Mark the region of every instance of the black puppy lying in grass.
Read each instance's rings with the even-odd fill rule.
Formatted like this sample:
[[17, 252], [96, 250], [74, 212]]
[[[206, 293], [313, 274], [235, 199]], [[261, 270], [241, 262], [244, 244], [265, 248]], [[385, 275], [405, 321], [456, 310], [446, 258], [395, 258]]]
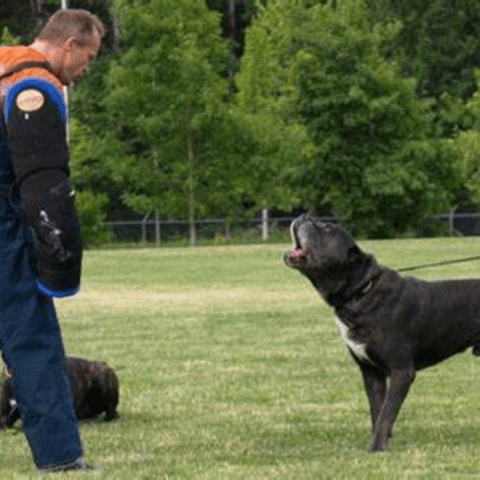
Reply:
[[[67, 365], [76, 415], [79, 420], [93, 418], [105, 412], [105, 420], [109, 421], [118, 418], [117, 409], [119, 398], [119, 386], [116, 374], [105, 362], [93, 361], [75, 357], [67, 357]], [[6, 377], [0, 387], [0, 429], [9, 428], [21, 417], [14, 398], [14, 393], [11, 378]]]

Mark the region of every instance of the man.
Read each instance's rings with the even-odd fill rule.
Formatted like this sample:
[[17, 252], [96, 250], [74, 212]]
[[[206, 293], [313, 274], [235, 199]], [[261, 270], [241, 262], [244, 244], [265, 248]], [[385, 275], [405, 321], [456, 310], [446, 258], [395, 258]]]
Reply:
[[97, 17], [85, 10], [61, 10], [54, 14], [31, 46], [0, 47], [0, 336], [0, 344], [5, 363], [12, 376], [15, 398], [22, 417], [24, 430], [37, 467], [40, 471], [79, 470], [89, 468], [84, 461], [77, 420], [74, 411], [62, 339], [52, 298], [72, 295], [79, 290], [82, 252], [79, 224], [74, 207], [74, 193], [69, 179], [68, 152], [66, 137], [67, 112], [62, 88], [81, 78], [99, 51], [105, 28]]

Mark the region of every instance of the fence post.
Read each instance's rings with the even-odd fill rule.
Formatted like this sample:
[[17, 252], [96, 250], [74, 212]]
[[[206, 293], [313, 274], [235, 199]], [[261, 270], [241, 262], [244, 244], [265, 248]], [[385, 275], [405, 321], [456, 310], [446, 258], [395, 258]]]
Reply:
[[145, 216], [142, 220], [142, 243], [145, 244], [146, 244], [147, 240], [146, 223], [147, 220], [149, 216], [149, 213], [145, 215]]
[[268, 210], [269, 209], [266, 208], [262, 209], [262, 241], [265, 242], [268, 240]]
[[161, 240], [161, 231], [159, 215], [158, 211], [156, 211], [155, 214], [155, 231], [156, 245], [159, 246], [160, 246]]
[[454, 226], [454, 218], [455, 210], [457, 209], [458, 205], [455, 205], [451, 211], [449, 215], [449, 236], [453, 236]]

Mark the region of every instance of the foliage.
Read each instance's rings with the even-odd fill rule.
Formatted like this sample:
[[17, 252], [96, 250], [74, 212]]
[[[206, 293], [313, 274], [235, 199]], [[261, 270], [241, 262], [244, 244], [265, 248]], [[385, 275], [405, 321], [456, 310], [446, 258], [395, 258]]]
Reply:
[[18, 37], [14, 37], [7, 26], [3, 26], [2, 34], [0, 40], [0, 45], [4, 46], [15, 45], [19, 44], [20, 41]]
[[[458, 131], [452, 142], [457, 154], [457, 162], [458, 168], [463, 178], [465, 186], [468, 191], [470, 199], [477, 204], [480, 204], [480, 92], [476, 92], [466, 104], [466, 110], [470, 119], [472, 124], [472, 128], [464, 131]], [[477, 69], [476, 74], [477, 80], [480, 81], [480, 71]]]
[[306, 10], [298, 1], [270, 1], [249, 33], [244, 60], [257, 63], [248, 77], [243, 69], [239, 79], [240, 99], [258, 111], [274, 112], [288, 123], [299, 122], [307, 127], [309, 138], [304, 137], [298, 151], [310, 152], [299, 174], [298, 188], [306, 204], [312, 209], [327, 209], [345, 220], [349, 226], [363, 235], [386, 237], [421, 225], [425, 216], [446, 209], [458, 181], [449, 160], [447, 145], [434, 139], [431, 127], [430, 103], [417, 99], [414, 80], [403, 78], [396, 60], [383, 58], [383, 47], [399, 32], [397, 23], [368, 29], [368, 13], [361, 1], [353, 1], [339, 8], [318, 4]]
[[[464, 104], [478, 88], [473, 71], [480, 63], [480, 3], [476, 0], [436, 0], [427, 2], [386, 0], [367, 0], [372, 18], [377, 22], [383, 23], [393, 20], [400, 20], [402, 28], [397, 38], [388, 44], [388, 53], [399, 58], [403, 74], [417, 78], [417, 94], [424, 99], [430, 97], [435, 99], [433, 106], [435, 114], [434, 122], [439, 127], [439, 134], [445, 137], [452, 137], [458, 129], [469, 129], [464, 123], [466, 113]], [[453, 105], [457, 117], [453, 116], [451, 109]]]
[[316, 20], [314, 30], [301, 35], [302, 49], [298, 51], [296, 64], [300, 92], [299, 113], [307, 124], [316, 146], [315, 158], [308, 172], [309, 177], [314, 179], [310, 200], [312, 206], [326, 204], [352, 227], [371, 236], [390, 236], [422, 223], [424, 216], [444, 209], [448, 204], [448, 184], [451, 180], [449, 168], [438, 144], [429, 138], [429, 104], [418, 100], [415, 95], [415, 83], [402, 78], [395, 62], [386, 62], [379, 53], [380, 43], [387, 32], [377, 29], [370, 33], [365, 29], [346, 23], [334, 13], [335, 18], [328, 18], [328, 9], [322, 8], [312, 13]]
[[[276, 210], [309, 209], [342, 216], [362, 235], [390, 236], [418, 230], [424, 216], [456, 207], [477, 207], [475, 153], [478, 128], [475, 109], [477, 82], [473, 71], [479, 60], [480, 4], [477, 0], [436, 0], [429, 2], [386, 0], [228, 0], [69, 0], [69, 7], [89, 9], [99, 15], [109, 28], [102, 56], [70, 94], [72, 172], [77, 189], [108, 196], [98, 206], [110, 221], [155, 211], [163, 217], [224, 216], [230, 218], [267, 207]], [[30, 42], [36, 29], [58, 6], [57, 0], [8, 0], [0, 5], [0, 28], [7, 27], [1, 43]]]
[[108, 91], [107, 77], [112, 57], [107, 55], [98, 60], [79, 84], [70, 89], [70, 149], [72, 178], [77, 190], [85, 189], [108, 195], [108, 201], [104, 206], [104, 212], [109, 220], [127, 219], [130, 212], [122, 202], [122, 195], [126, 189], [126, 181], [121, 167], [125, 153], [125, 146], [118, 138], [116, 134], [117, 125], [114, 117], [110, 115], [105, 106], [105, 99]]
[[238, 67], [238, 60], [243, 54], [245, 32], [249, 25], [256, 10], [256, 4], [258, 0], [206, 0], [207, 8], [216, 10], [222, 13], [222, 35], [229, 40], [230, 47], [232, 52], [232, 64], [228, 72], [229, 76], [233, 76]]
[[107, 194], [95, 193], [90, 190], [85, 190], [77, 193], [76, 198], [76, 203], [82, 228], [82, 239], [84, 247], [88, 247], [108, 242], [111, 238], [105, 225], [106, 217], [104, 212], [106, 203], [108, 202]]
[[160, 0], [151, 2], [118, 0], [116, 6], [123, 29], [124, 52], [121, 57], [113, 62], [108, 76], [109, 93], [106, 99], [107, 108], [117, 123], [117, 135], [124, 143], [126, 152], [132, 155], [121, 166], [130, 179], [131, 188], [124, 196], [125, 202], [132, 208], [140, 212], [156, 211], [162, 215], [173, 215], [193, 219], [196, 215], [208, 214], [213, 196], [217, 198], [221, 191], [210, 186], [227, 181], [223, 203], [227, 209], [230, 204], [227, 200], [232, 169], [225, 171], [227, 153], [223, 147], [223, 137], [231, 131], [224, 103], [228, 84], [222, 74], [228, 59], [226, 44], [219, 36], [219, 16], [208, 10], [202, 3], [185, 0], [176, 3]]
[[257, 205], [264, 207], [275, 207], [284, 210], [290, 210], [301, 205], [303, 192], [298, 188], [299, 172], [311, 158], [313, 146], [308, 137], [306, 126], [291, 115], [297, 94], [290, 66], [290, 49], [293, 43], [292, 33], [296, 20], [289, 15], [293, 12], [272, 6], [262, 9], [257, 20], [253, 22], [246, 38], [245, 52], [242, 58], [240, 71], [236, 78], [238, 90], [235, 107], [244, 122], [251, 131], [256, 133], [256, 142], [253, 149], [251, 161], [255, 162], [255, 171], [259, 180], [256, 190], [252, 189], [251, 195]]
[[102, 243], [108, 240], [108, 236], [105, 225], [106, 216], [105, 212], [105, 208], [108, 202], [108, 196], [104, 193], [100, 193], [98, 189], [94, 188], [96, 172], [100, 169], [95, 164], [96, 155], [91, 155], [94, 150], [101, 155], [97, 139], [81, 124], [77, 121], [73, 120], [70, 124], [69, 133], [76, 140], [70, 144], [70, 163], [72, 171], [72, 182], [75, 186], [77, 190], [76, 199], [76, 204], [82, 228], [82, 233], [83, 241], [86, 246]]
[[461, 98], [470, 97], [476, 89], [476, 85], [473, 72], [480, 59], [479, 43], [480, 31], [480, 3], [476, 0], [436, 0], [428, 2], [419, 2], [415, 0], [398, 1], [394, 0], [367, 0], [371, 14], [378, 23], [394, 20], [401, 20], [402, 29], [398, 38], [391, 44], [401, 56], [403, 70], [408, 74], [418, 78], [418, 90], [421, 95], [440, 99], [441, 95], [447, 92]]

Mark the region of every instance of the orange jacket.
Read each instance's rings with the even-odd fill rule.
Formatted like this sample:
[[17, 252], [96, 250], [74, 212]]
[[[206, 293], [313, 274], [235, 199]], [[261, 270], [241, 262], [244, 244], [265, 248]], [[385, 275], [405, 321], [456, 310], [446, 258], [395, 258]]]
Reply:
[[[7, 72], [12, 68], [21, 63], [31, 61], [47, 62], [45, 57], [35, 49], [27, 46], [7, 46], [5, 47], [0, 47], [0, 76]], [[64, 84], [54, 75], [46, 69], [38, 67], [24, 69], [5, 78], [0, 81], [0, 100], [2, 100], [9, 88], [20, 80], [27, 77], [36, 77], [44, 80], [50, 83], [56, 87], [63, 97], [63, 90]]]

